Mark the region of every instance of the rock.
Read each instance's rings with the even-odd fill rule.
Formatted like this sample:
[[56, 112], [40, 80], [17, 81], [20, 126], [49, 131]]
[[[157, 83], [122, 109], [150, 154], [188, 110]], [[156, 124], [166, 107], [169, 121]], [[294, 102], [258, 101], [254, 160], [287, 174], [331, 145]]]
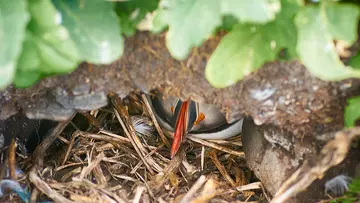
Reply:
[[257, 126], [250, 118], [244, 120], [243, 127], [242, 140], [247, 162], [250, 167], [272, 195], [275, 194], [278, 189], [285, 180], [294, 172], [296, 168], [300, 166], [304, 156], [311, 154], [316, 152], [316, 147], [312, 144], [311, 140], [307, 139], [302, 143], [300, 139], [291, 136], [277, 127], [272, 125]]
[[[248, 118], [244, 120], [243, 127], [242, 140], [246, 158], [249, 167], [261, 181], [269, 192], [274, 195], [280, 187], [301, 165], [304, 160], [316, 155], [327, 142], [334, 137], [332, 133], [310, 137], [306, 137], [306, 139], [297, 138], [290, 133], [280, 129], [274, 125], [267, 125], [257, 126], [252, 119]], [[326, 181], [340, 174], [347, 175], [354, 178], [360, 170], [355, 168], [360, 164], [360, 146], [355, 146], [350, 151], [346, 159], [339, 165], [330, 169], [326, 174], [323, 179], [314, 181], [312, 185], [308, 189], [292, 199], [288, 202], [316, 202], [322, 199], [327, 199], [324, 186]], [[332, 128], [333, 131], [340, 130]]]

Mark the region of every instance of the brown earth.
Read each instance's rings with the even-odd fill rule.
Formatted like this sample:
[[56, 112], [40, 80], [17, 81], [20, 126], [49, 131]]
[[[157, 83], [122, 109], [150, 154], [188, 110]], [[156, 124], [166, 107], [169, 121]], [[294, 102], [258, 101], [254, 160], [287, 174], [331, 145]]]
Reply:
[[272, 123], [299, 136], [309, 135], [315, 132], [321, 132], [329, 126], [341, 128], [342, 123], [343, 108], [345, 104], [345, 98], [354, 93], [359, 87], [359, 80], [347, 80], [340, 82], [330, 82], [322, 81], [310, 75], [299, 62], [275, 62], [266, 64], [258, 71], [250, 75], [240, 82], [230, 87], [222, 89], [217, 89], [211, 86], [204, 77], [204, 70], [207, 60], [219, 41], [219, 36], [212, 38], [199, 48], [193, 50], [188, 59], [180, 62], [172, 59], [166, 48], [163, 36], [156, 36], [142, 32], [126, 40], [125, 52], [121, 59], [109, 65], [98, 67], [86, 64], [82, 64], [79, 69], [67, 76], [58, 76], [45, 79], [36, 85], [26, 89], [14, 89], [10, 87], [0, 94], [0, 118], [5, 118], [21, 109], [31, 118], [47, 118], [55, 120], [63, 120], [69, 116], [74, 109], [81, 110], [89, 110], [105, 106], [108, 102], [106, 96], [108, 92], [116, 92], [119, 96], [124, 97], [133, 89], [138, 89], [147, 92], [155, 88], [163, 90], [165, 94], [179, 96], [183, 98], [190, 96], [196, 101], [219, 104], [230, 121], [244, 115], [251, 116], [257, 124]]

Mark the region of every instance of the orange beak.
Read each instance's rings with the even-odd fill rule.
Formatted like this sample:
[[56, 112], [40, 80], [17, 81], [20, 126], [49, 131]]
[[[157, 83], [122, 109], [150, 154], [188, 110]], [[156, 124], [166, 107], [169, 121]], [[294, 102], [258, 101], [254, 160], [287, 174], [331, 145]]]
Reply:
[[176, 122], [174, 133], [174, 138], [171, 149], [170, 154], [171, 152], [171, 158], [173, 159], [180, 147], [182, 141], [187, 131], [188, 115], [188, 111], [190, 99], [188, 99], [188, 100], [182, 103], [181, 106], [179, 114], [177, 119]]

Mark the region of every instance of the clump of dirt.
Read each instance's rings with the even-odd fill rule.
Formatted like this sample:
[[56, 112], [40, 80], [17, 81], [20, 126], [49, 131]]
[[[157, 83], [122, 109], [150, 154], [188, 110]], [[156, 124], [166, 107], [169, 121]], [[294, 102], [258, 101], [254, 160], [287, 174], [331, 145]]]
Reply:
[[219, 105], [230, 122], [245, 115], [254, 118], [256, 124], [273, 124], [298, 136], [314, 135], [325, 130], [334, 128], [338, 129], [342, 127], [342, 121], [343, 109], [346, 99], [359, 89], [360, 80], [347, 80], [340, 82], [326, 82], [316, 78], [310, 74], [302, 64], [296, 61], [288, 62], [275, 62], [264, 64], [264, 66], [235, 85], [227, 88], [217, 89], [211, 86], [204, 77], [206, 62], [224, 34], [224, 32], [212, 37], [199, 48], [194, 48], [188, 58], [183, 61], [174, 60], [168, 52], [163, 35], [152, 35], [147, 32], [139, 32], [126, 40], [125, 51], [121, 59], [109, 65], [103, 66], [96, 66], [84, 63], [70, 75], [47, 78], [30, 88], [26, 89], [19, 89], [9, 88], [0, 94], [0, 105], [4, 108], [0, 109], [0, 118], [8, 117], [22, 109], [29, 118], [59, 120], [66, 120], [77, 110], [90, 110], [103, 107], [108, 104], [107, 93], [114, 92], [122, 98], [126, 97], [130, 91], [137, 89], [147, 93], [154, 89], [158, 89], [166, 95], [178, 96], [182, 98], [190, 97], [194, 100], [199, 102]]

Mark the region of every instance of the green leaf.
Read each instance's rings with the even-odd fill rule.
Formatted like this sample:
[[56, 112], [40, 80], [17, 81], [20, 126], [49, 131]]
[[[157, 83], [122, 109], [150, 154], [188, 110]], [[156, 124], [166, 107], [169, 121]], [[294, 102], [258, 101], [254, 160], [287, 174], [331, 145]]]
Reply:
[[147, 13], [154, 11], [158, 6], [159, 2], [159, 0], [129, 0], [131, 1], [118, 2], [116, 3], [115, 8], [117, 15], [119, 16], [120, 22], [121, 31], [128, 37], [133, 35], [136, 31], [137, 25], [143, 20]]
[[358, 52], [358, 54], [350, 59], [349, 64], [349, 65], [355, 69], [360, 69], [360, 55]]
[[26, 35], [25, 40], [23, 44], [23, 52], [20, 56], [18, 60], [18, 70], [29, 71], [37, 71], [39, 66], [41, 62], [40, 57], [38, 52], [38, 48], [36, 43], [32, 38], [32, 36], [30, 32], [28, 31]]
[[71, 37], [76, 44], [82, 59], [95, 64], [107, 64], [111, 63], [117, 59], [122, 55], [124, 43], [120, 31], [118, 20], [114, 11], [112, 3], [101, 0], [84, 1], [80, 0], [53, 0], [54, 4], [58, 10], [63, 26], [67, 28]]
[[182, 1], [176, 1], [171, 3], [173, 3], [169, 9], [168, 18], [167, 22], [169, 23], [169, 30], [166, 37], [166, 43], [169, 50], [173, 57], [179, 60], [185, 59], [193, 46], [197, 46], [201, 45], [204, 40], [214, 31], [217, 26], [221, 25], [221, 1], [217, 0], [199, 0], [195, 1], [191, 0], [184, 0]]
[[274, 60], [281, 49], [287, 47], [294, 47], [296, 43], [296, 28], [293, 21], [294, 14], [300, 9], [301, 3], [291, 0], [282, 0], [282, 8], [283, 8], [274, 21], [264, 25], [240, 24], [236, 25], [230, 33], [223, 38], [208, 62], [205, 73], [207, 80], [214, 86], [218, 88], [223, 88], [234, 84], [238, 81], [242, 79], [247, 75], [261, 67], [266, 61]]
[[162, 9], [157, 9], [154, 16], [153, 23], [152, 30], [151, 30], [153, 34], [158, 34], [165, 30], [168, 26], [167, 18], [168, 12], [166, 10]]
[[223, 20], [222, 25], [218, 28], [229, 31], [232, 30], [233, 26], [240, 22], [245, 23], [257, 23], [261, 24], [266, 23], [275, 19], [277, 13], [280, 11], [281, 5], [279, 0], [258, 0], [260, 1], [246, 0], [241, 1], [235, 0], [222, 0], [222, 8]]
[[17, 60], [21, 52], [23, 40], [24, 40], [26, 26], [29, 20], [29, 14], [27, 10], [27, 1], [19, 0], [0, 0], [0, 65], [0, 89], [4, 88], [12, 82], [16, 69]]
[[349, 192], [354, 193], [358, 194], [356, 193], [359, 193], [360, 195], [360, 177], [358, 177], [354, 179], [353, 180], [349, 186]]
[[[205, 73], [207, 80], [214, 86], [218, 88], [226, 87], [234, 84], [245, 76], [249, 74], [263, 64], [267, 60], [273, 59], [275, 55], [268, 42], [263, 40], [262, 32], [257, 30], [259, 27], [248, 25], [249, 26], [239, 25], [234, 27], [232, 31], [223, 38], [218, 46], [211, 56], [206, 68]], [[268, 46], [264, 46], [265, 42]]]
[[32, 17], [29, 27], [29, 38], [34, 41], [41, 61], [41, 64], [39, 70], [46, 73], [65, 73], [74, 70], [81, 59], [77, 48], [74, 42], [70, 37], [68, 30], [63, 26], [61, 24], [62, 20], [61, 13], [58, 12], [50, 0], [36, 0], [30, 2], [30, 10]]
[[222, 25], [218, 27], [218, 31], [219, 30], [231, 31], [235, 25], [237, 25], [239, 23], [238, 19], [231, 15], [225, 15], [224, 17], [223, 15], [222, 21]]
[[38, 49], [36, 44], [31, 38], [31, 33], [28, 32], [26, 36], [25, 40], [23, 44], [23, 52], [19, 58], [18, 62], [18, 66], [16, 74], [14, 81], [14, 85], [18, 88], [24, 88], [29, 86], [33, 84], [38, 80], [39, 80], [41, 75], [41, 70], [40, 72], [39, 67], [41, 62], [40, 57], [38, 54]]
[[360, 117], [360, 96], [356, 97], [354, 97], [348, 100], [348, 105], [345, 107], [344, 116], [345, 127], [350, 128], [350, 127], [354, 127], [356, 122]]
[[323, 80], [340, 80], [352, 77], [360, 77], [360, 71], [344, 65], [340, 60], [334, 45], [333, 40], [343, 40], [346, 45], [351, 45], [357, 40], [357, 27], [359, 14], [359, 10], [355, 5], [331, 3], [323, 1], [319, 6], [307, 6], [298, 13], [295, 20], [298, 30], [298, 34], [297, 51], [303, 63], [312, 74]]
[[222, 13], [228, 15], [232, 15], [242, 22], [259, 23], [266, 23], [275, 19], [276, 13], [280, 12], [281, 5], [279, 0], [256, 0], [258, 1], [250, 0], [222, 0], [221, 5]]
[[26, 34], [26, 40], [24, 44], [23, 50], [19, 59], [19, 63], [17, 69], [17, 75], [15, 81], [15, 85], [23, 87], [25, 83], [29, 85], [37, 80], [34, 80], [44, 74], [49, 75], [59, 73], [67, 73], [75, 69], [81, 59], [77, 47], [70, 37], [67, 29], [61, 25], [61, 16], [54, 7], [50, 0], [35, 0], [33, 1], [29, 1], [29, 8], [32, 18], [28, 26], [28, 30]]
[[16, 88], [25, 88], [30, 86], [35, 83], [40, 79], [41, 79], [41, 73], [37, 71], [22, 71], [20, 70], [16, 72], [16, 76], [14, 80], [14, 84]]

